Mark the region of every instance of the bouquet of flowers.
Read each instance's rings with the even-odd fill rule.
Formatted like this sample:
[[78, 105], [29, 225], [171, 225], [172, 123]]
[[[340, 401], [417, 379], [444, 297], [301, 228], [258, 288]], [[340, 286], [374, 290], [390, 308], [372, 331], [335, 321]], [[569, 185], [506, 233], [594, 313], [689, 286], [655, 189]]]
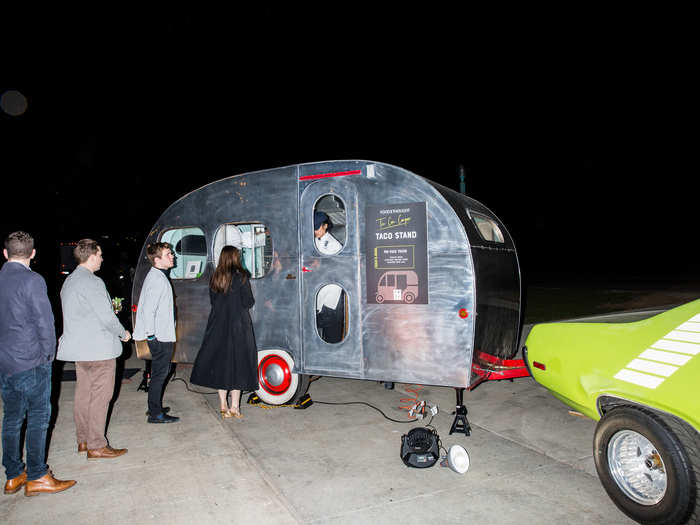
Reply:
[[122, 311], [122, 304], [123, 298], [119, 297], [115, 297], [111, 300], [114, 313], [117, 314]]

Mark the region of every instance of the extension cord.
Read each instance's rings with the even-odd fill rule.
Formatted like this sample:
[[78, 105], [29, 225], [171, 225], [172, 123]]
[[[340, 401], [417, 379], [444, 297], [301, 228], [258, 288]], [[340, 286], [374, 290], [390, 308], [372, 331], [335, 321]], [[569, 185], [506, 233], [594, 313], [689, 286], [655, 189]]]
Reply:
[[[438, 405], [430, 405], [424, 400], [412, 406], [409, 410], [409, 416], [418, 419], [422, 419], [428, 416], [428, 415], [433, 416], [437, 415], [439, 411]], [[430, 414], [426, 414], [426, 410]]]

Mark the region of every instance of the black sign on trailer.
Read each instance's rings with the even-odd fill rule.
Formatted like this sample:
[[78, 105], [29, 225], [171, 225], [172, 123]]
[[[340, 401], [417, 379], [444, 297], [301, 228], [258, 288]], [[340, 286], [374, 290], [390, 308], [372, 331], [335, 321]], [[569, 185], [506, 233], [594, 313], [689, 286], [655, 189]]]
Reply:
[[366, 206], [366, 266], [367, 302], [371, 304], [428, 304], [428, 280], [426, 202], [409, 203]]

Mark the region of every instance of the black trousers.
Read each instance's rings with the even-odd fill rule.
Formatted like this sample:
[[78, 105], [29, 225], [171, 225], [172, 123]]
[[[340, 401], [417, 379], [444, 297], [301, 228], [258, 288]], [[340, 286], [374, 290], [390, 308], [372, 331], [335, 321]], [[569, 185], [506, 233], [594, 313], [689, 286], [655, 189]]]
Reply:
[[147, 342], [152, 355], [151, 368], [151, 374], [148, 393], [148, 409], [151, 417], [156, 417], [162, 413], [162, 400], [165, 382], [170, 371], [171, 361], [174, 349], [174, 342], [162, 342], [157, 340]]

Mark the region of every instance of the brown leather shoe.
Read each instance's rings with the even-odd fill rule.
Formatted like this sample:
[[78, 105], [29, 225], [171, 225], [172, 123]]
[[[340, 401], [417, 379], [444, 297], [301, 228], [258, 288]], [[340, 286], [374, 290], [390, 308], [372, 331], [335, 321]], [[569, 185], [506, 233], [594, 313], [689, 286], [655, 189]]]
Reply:
[[59, 480], [53, 477], [53, 476], [50, 470], [46, 475], [36, 480], [26, 482], [25, 487], [25, 496], [34, 496], [43, 493], [49, 493], [49, 494], [63, 491], [75, 485], [77, 481], [73, 480]]
[[87, 458], [91, 459], [114, 458], [122, 455], [127, 453], [128, 449], [125, 448], [121, 449], [114, 449], [108, 445], [100, 449], [93, 449], [87, 451]]
[[19, 491], [26, 483], [27, 475], [25, 470], [23, 473], [12, 479], [6, 481], [4, 488], [4, 494], [13, 494]]
[[82, 442], [78, 443], [78, 450], [77, 448], [78, 453], [82, 453], [87, 451], [87, 442]]

